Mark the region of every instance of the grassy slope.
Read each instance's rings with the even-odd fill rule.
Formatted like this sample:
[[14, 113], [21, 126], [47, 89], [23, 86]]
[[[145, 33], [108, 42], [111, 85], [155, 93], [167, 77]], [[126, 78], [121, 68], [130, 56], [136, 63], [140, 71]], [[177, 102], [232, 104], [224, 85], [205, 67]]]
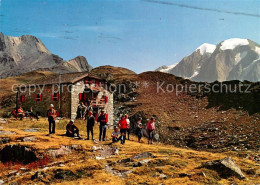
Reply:
[[[245, 153], [241, 152], [215, 153], [203, 152], [177, 148], [167, 145], [157, 143], [153, 145], [147, 145], [145, 137], [143, 140], [146, 143], [138, 143], [136, 138], [132, 136], [131, 141], [127, 141], [124, 146], [117, 144], [119, 148], [119, 156], [108, 155], [106, 159], [100, 160], [95, 159], [100, 153], [93, 153], [91, 150], [93, 145], [107, 147], [106, 145], [111, 141], [95, 144], [91, 141], [73, 139], [62, 136], [67, 120], [60, 120], [57, 124], [57, 130], [56, 135], [47, 136], [48, 130], [48, 121], [42, 118], [40, 121], [31, 120], [18, 121], [10, 118], [7, 123], [1, 125], [6, 130], [13, 131], [17, 133], [16, 135], [6, 136], [11, 138], [11, 144], [19, 143], [23, 145], [29, 146], [35, 149], [40, 153], [44, 154], [48, 149], [59, 148], [61, 144], [67, 146], [75, 144], [82, 146], [83, 150], [75, 151], [69, 155], [54, 159], [48, 163], [59, 162], [65, 163], [64, 168], [54, 164], [48, 169], [43, 172], [47, 175], [44, 180], [53, 184], [130, 184], [157, 184], [161, 183], [168, 184], [226, 184], [233, 182], [240, 184], [246, 184], [260, 181], [260, 177], [254, 177], [254, 175], [245, 174], [248, 180], [239, 180], [235, 178], [224, 179], [220, 178], [216, 172], [211, 170], [196, 168], [203, 162], [211, 160], [221, 159], [231, 155], [244, 172], [250, 169], [258, 170], [260, 165], [252, 160], [244, 158]], [[119, 171], [123, 171], [132, 170], [133, 172], [127, 175], [125, 178], [114, 175], [105, 170], [105, 165], [134, 155], [146, 151], [153, 153], [156, 157], [147, 165], [135, 168], [118, 164], [112, 167]], [[23, 174], [19, 169], [23, 166], [18, 166], [7, 167], [0, 163], [0, 177], [6, 180], [8, 173], [18, 168], [20, 175], [15, 177], [12, 181], [17, 181], [24, 184], [31, 184], [35, 182], [41, 183], [37, 180], [31, 181], [31, 176], [38, 170], [44, 168], [35, 169], [31, 169], [28, 174]], [[56, 180], [52, 177], [56, 169], [70, 170], [74, 172], [79, 170], [88, 169], [84, 172], [89, 174], [89, 177], [63, 180]], [[76, 124], [80, 129], [81, 136], [86, 137], [85, 121], [77, 120]], [[26, 136], [34, 136], [38, 138], [38, 142], [22, 142], [16, 139]], [[35, 132], [31, 133], [22, 131], [27, 128], [40, 128], [39, 132]], [[187, 173], [192, 175], [189, 177], [178, 177], [182, 173]], [[167, 179], [158, 178], [161, 173], [167, 175]], [[98, 127], [96, 126], [94, 130], [96, 139], [98, 136]], [[206, 173], [206, 177], [202, 176], [202, 172]], [[109, 130], [107, 136], [110, 136], [111, 130]]]

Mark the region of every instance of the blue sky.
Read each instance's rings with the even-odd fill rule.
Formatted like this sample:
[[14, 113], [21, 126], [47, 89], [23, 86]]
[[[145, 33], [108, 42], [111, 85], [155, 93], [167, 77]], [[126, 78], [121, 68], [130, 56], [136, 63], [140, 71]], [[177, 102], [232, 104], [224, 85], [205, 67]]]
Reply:
[[164, 64], [169, 65], [178, 62], [184, 57], [190, 54], [200, 45], [204, 43], [209, 43], [216, 44], [226, 39], [233, 38], [248, 38], [260, 44], [260, 0], [183, 0], [181, 1], [169, 0], [56, 0], [0, 0], [0, 31], [7, 35], [14, 36], [18, 36], [30, 34], [40, 38], [48, 49], [53, 53], [58, 55], [67, 61], [79, 55], [85, 56], [90, 64], [95, 67], [102, 65], [122, 66], [133, 70], [138, 73], [145, 71], [152, 70]]

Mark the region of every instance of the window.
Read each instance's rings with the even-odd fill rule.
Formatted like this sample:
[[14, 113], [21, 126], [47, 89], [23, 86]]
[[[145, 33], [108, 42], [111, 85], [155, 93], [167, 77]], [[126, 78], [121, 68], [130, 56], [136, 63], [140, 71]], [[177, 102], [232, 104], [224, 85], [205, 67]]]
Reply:
[[86, 101], [87, 99], [87, 94], [85, 93], [79, 93], [79, 101]]
[[25, 102], [25, 95], [20, 95], [20, 102], [23, 102], [21, 103]]
[[59, 93], [53, 93], [51, 97], [53, 99], [51, 100], [58, 101], [59, 99]]
[[86, 78], [84, 83], [90, 85], [90, 79], [88, 78]]
[[35, 94], [35, 101], [42, 101], [42, 94], [38, 93], [39, 94]]

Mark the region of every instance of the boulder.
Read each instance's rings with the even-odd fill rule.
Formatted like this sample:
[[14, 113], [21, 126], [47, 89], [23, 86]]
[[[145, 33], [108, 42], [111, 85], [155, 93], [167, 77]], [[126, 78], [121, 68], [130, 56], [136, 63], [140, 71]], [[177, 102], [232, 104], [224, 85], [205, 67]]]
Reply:
[[12, 135], [17, 134], [15, 132], [11, 131], [5, 131], [1, 130], [0, 133], [0, 135]]
[[37, 128], [33, 128], [29, 129], [25, 129], [24, 132], [38, 132], [40, 130]]
[[139, 154], [138, 154], [134, 156], [133, 155], [133, 159], [139, 159], [150, 158], [154, 158], [155, 157], [152, 153], [148, 152], [144, 152]]
[[0, 138], [0, 145], [3, 144], [9, 143], [11, 140], [11, 139], [7, 137], [2, 137], [4, 138]]
[[70, 154], [72, 152], [70, 148], [68, 147], [62, 146], [58, 149], [54, 149], [50, 150], [47, 152], [49, 156], [53, 157], [54, 158], [55, 158], [66, 155]]
[[25, 137], [21, 140], [24, 142], [32, 142], [37, 140], [37, 138], [35, 137]]
[[205, 168], [211, 169], [217, 171], [222, 178], [228, 178], [232, 176], [235, 176], [240, 179], [245, 179], [245, 177], [238, 165], [235, 162], [231, 157], [227, 157], [225, 158], [220, 160], [210, 161], [202, 164], [200, 167]]

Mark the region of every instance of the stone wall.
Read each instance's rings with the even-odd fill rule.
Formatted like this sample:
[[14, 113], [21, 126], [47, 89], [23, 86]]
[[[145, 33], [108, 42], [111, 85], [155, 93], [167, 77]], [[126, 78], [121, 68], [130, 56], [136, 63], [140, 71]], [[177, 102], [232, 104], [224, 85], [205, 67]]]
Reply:
[[[53, 104], [56, 110], [60, 112], [60, 116], [66, 117], [70, 117], [70, 111], [71, 113], [70, 106], [70, 101], [68, 101], [71, 97], [69, 90], [70, 87], [67, 85], [63, 85], [63, 91], [61, 90], [59, 94], [60, 104], [60, 110], [59, 107], [59, 100], [52, 100], [52, 96], [53, 90], [57, 92], [58, 86], [56, 85], [53, 86], [51, 85], [46, 86], [38, 87], [35, 89], [27, 87], [18, 92], [18, 106], [21, 105], [24, 110], [24, 111], [28, 111], [32, 106], [34, 112], [39, 112], [41, 116], [46, 116], [47, 111], [51, 105], [49, 104]], [[39, 93], [42, 92], [42, 101], [35, 101], [35, 95]], [[20, 95], [24, 95], [25, 97], [25, 102], [21, 102], [20, 99]]]
[[108, 124], [112, 127], [114, 124], [114, 114], [113, 99], [113, 94], [107, 91], [106, 92], [105, 90], [104, 95], [108, 97], [108, 102], [106, 104], [104, 109], [105, 111], [108, 115]]
[[77, 83], [72, 85], [71, 90], [71, 101], [70, 99], [71, 105], [71, 117], [69, 118], [73, 119], [76, 119], [77, 113], [77, 108], [79, 104], [79, 93], [83, 93], [85, 86], [83, 79], [82, 81], [77, 82]]
[[[72, 85], [71, 104], [71, 119], [75, 119], [77, 115], [77, 108], [79, 104], [79, 93], [83, 93], [84, 90], [86, 86], [89, 87], [89, 85], [84, 84], [84, 80], [77, 82], [76, 84]], [[106, 89], [101, 88], [101, 91], [98, 93], [97, 98], [102, 98], [103, 94], [104, 95], [108, 97], [108, 102], [106, 103], [104, 109], [106, 114], [107, 113], [108, 115], [108, 124], [112, 126], [114, 121], [113, 116], [114, 111], [113, 108], [113, 94], [108, 91], [104, 90]], [[95, 84], [91, 85], [94, 86], [94, 85]]]

